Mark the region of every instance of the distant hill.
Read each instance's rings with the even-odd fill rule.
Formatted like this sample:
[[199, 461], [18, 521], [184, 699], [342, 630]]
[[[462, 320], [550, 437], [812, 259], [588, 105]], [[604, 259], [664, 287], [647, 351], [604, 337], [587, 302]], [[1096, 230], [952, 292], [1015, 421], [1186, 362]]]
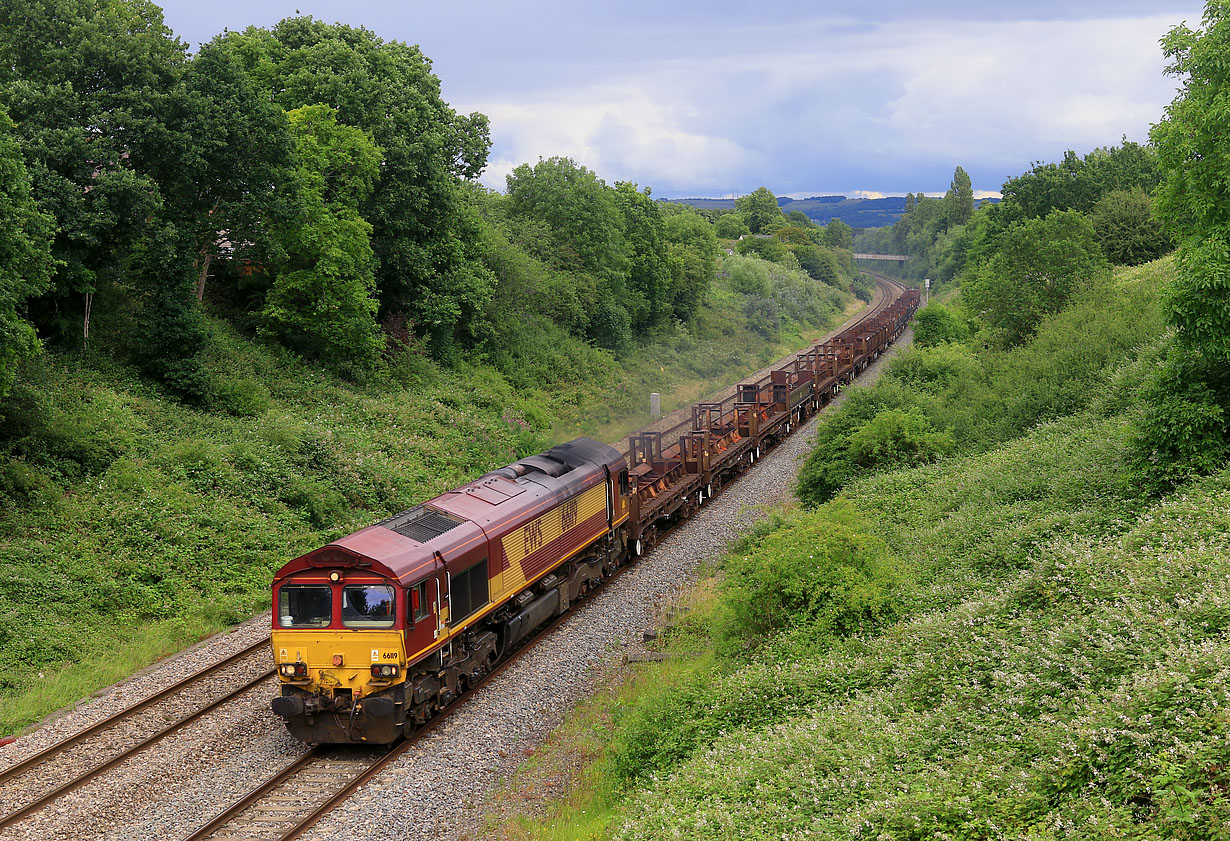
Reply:
[[[905, 197], [898, 196], [870, 199], [839, 196], [816, 196], [804, 199], [778, 198], [778, 205], [788, 211], [800, 210], [817, 223], [825, 226], [832, 218], [838, 218], [855, 228], [875, 228], [891, 226], [905, 213]], [[665, 200], [699, 208], [734, 209], [734, 199], [684, 198]], [[997, 202], [997, 198], [984, 201]]]

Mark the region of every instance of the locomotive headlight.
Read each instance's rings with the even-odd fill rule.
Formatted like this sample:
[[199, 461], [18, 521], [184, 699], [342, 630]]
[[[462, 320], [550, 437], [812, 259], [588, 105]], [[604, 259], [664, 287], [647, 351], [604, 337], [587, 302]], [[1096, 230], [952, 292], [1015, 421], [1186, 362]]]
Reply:
[[371, 665], [371, 673], [372, 677], [377, 678], [389, 679], [398, 676], [400, 670], [398, 665], [388, 664]]
[[307, 667], [305, 663], [300, 662], [279, 665], [279, 674], [285, 677], [291, 678], [298, 677], [305, 677], [307, 674]]

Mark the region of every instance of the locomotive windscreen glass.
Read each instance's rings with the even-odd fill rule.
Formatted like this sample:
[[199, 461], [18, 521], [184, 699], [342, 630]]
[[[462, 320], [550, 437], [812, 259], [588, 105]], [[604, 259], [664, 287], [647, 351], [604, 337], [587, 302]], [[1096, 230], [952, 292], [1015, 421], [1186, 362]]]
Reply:
[[387, 585], [348, 585], [343, 588], [342, 601], [342, 623], [348, 628], [383, 628], [392, 627], [394, 623], [394, 596], [392, 587]]
[[317, 628], [328, 627], [332, 621], [331, 611], [332, 605], [331, 588], [326, 585], [283, 585], [279, 595], [279, 614], [281, 628]]

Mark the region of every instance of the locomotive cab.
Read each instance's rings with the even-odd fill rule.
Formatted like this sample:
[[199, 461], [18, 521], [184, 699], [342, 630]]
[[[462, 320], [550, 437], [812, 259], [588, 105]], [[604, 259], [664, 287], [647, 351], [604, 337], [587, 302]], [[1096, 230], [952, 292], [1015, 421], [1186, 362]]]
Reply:
[[293, 734], [305, 741], [393, 741], [400, 733], [398, 686], [405, 680], [407, 632], [412, 629], [413, 609], [406, 613], [412, 599], [393, 579], [367, 570], [340, 567], [327, 569], [308, 569], [283, 577], [276, 585], [272, 640], [281, 694], [273, 703], [273, 710], [286, 719]]

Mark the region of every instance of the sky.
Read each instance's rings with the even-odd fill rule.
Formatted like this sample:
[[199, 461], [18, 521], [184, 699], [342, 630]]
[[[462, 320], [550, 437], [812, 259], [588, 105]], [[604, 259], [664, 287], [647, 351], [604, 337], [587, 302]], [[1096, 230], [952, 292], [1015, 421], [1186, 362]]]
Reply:
[[738, 196], [765, 185], [777, 195], [902, 195], [906, 192], [944, 193], [958, 164], [969, 172], [977, 196], [996, 195], [1005, 180], [1028, 170], [1032, 164], [1129, 140], [1144, 143], [1179, 84], [1166, 75], [1159, 40], [1178, 22], [1198, 28], [1203, 8], [1200, 2], [1159, 0], [930, 0], [863, 0], [859, 2], [636, 0], [597, 3], [544, 0], [442, 2], [418, 0], [168, 0], [163, 5], [167, 24], [193, 48], [227, 28], [266, 27], [296, 13], [368, 28], [384, 39], [416, 44], [431, 59], [446, 101], [459, 113], [482, 112], [491, 119], [492, 146], [482, 183], [500, 190], [513, 167], [557, 155], [571, 157], [609, 182], [632, 181], [661, 198]]

